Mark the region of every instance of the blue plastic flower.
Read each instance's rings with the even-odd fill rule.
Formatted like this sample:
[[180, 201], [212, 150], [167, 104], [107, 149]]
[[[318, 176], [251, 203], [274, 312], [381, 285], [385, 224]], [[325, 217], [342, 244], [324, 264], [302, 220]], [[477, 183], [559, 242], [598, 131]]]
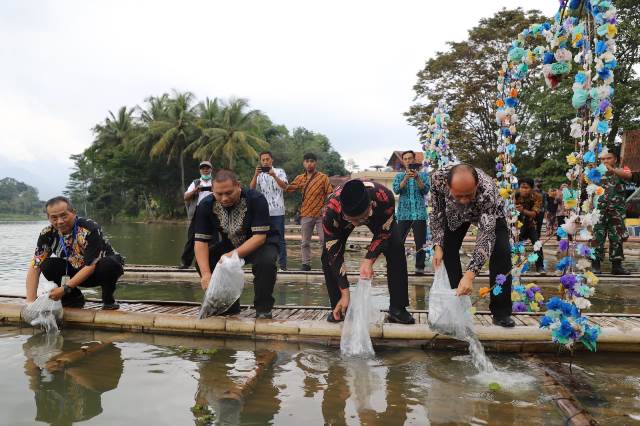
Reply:
[[563, 239], [558, 242], [558, 249], [561, 251], [566, 251], [569, 247], [569, 242], [567, 239]]
[[599, 122], [597, 128], [598, 133], [603, 134], [607, 134], [609, 130], [609, 125], [608, 121], [603, 120]]
[[496, 285], [495, 287], [494, 285], [492, 292], [494, 296], [497, 296], [501, 294], [502, 292], [502, 286], [500, 285]]
[[584, 154], [583, 158], [584, 162], [588, 163], [592, 163], [596, 162], [596, 157], [594, 152], [592, 151], [588, 151]]
[[545, 315], [545, 316], [542, 317], [540, 321], [540, 328], [545, 328], [550, 326], [553, 322], [553, 320]]
[[567, 232], [561, 227], [558, 227], [556, 233], [558, 237], [563, 238], [567, 238], [568, 236]]
[[552, 64], [554, 61], [555, 60], [553, 52], [547, 51], [544, 54], [543, 60], [543, 64]]
[[562, 304], [562, 300], [560, 298], [556, 297], [552, 297], [547, 303], [547, 309], [550, 310], [559, 310]]
[[601, 55], [607, 51], [607, 47], [606, 42], [602, 40], [598, 40], [596, 43], [595, 50], [596, 55]]
[[595, 183], [599, 183], [601, 181], [602, 175], [599, 169], [597, 168], [592, 168], [587, 171], [587, 176], [589, 180]]

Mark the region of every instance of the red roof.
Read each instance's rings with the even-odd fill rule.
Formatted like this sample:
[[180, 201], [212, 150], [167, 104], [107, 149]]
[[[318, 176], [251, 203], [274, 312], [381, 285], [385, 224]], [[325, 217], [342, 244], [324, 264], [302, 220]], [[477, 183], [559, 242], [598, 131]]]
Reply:
[[622, 165], [628, 167], [634, 171], [640, 171], [640, 129], [624, 132], [622, 138], [621, 161]]

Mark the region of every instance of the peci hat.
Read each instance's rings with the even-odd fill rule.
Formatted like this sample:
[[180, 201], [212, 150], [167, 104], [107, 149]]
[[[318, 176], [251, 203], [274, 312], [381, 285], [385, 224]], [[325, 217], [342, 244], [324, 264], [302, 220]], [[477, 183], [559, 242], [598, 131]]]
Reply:
[[205, 166], [210, 167], [208, 168], [212, 168], [212, 166], [211, 162], [207, 161], [201, 161], [199, 165], [199, 169]]
[[370, 197], [364, 183], [358, 179], [354, 179], [345, 183], [345, 184], [340, 194], [340, 198], [343, 213], [348, 216], [357, 216], [365, 212], [369, 206], [370, 202]]

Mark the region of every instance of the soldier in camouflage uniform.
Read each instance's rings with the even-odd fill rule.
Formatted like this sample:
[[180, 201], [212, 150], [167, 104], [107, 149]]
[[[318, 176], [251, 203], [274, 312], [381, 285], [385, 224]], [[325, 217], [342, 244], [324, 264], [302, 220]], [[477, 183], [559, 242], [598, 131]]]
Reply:
[[[601, 274], [601, 262], [604, 257], [604, 247], [607, 235], [609, 239], [609, 258], [612, 264], [611, 274], [616, 275], [630, 275], [628, 271], [621, 266], [624, 258], [623, 247], [623, 241], [628, 238], [625, 223], [626, 201], [624, 180], [614, 173], [609, 172], [603, 178], [601, 184], [605, 193], [599, 198], [597, 206], [600, 211], [600, 222], [594, 226], [592, 245], [595, 249], [595, 259], [592, 264], [593, 271]], [[614, 167], [618, 161], [617, 153], [610, 152], [605, 149], [600, 155], [600, 159], [608, 169]]]

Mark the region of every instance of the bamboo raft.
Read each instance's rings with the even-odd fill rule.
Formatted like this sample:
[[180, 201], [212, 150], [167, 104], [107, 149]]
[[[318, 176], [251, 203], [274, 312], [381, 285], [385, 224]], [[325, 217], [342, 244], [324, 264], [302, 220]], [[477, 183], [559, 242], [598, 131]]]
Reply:
[[[290, 306], [274, 307], [272, 320], [255, 320], [255, 309], [244, 305], [239, 314], [231, 316], [216, 316], [201, 320], [197, 318], [200, 304], [191, 302], [135, 301], [120, 301], [120, 311], [101, 311], [99, 300], [89, 299], [83, 309], [69, 308], [64, 309], [63, 327], [113, 330], [125, 332], [153, 333], [198, 336], [211, 336], [236, 339], [240, 338], [267, 341], [318, 343], [331, 346], [339, 346], [342, 325], [326, 322], [330, 309], [326, 307]], [[490, 313], [481, 310], [474, 315], [475, 332], [488, 350], [500, 352], [558, 352], [558, 346], [550, 341], [550, 331], [540, 329], [538, 325], [539, 314], [527, 313], [512, 315], [518, 326], [508, 329], [492, 325]], [[375, 346], [391, 346], [451, 349], [466, 349], [466, 343], [456, 341], [445, 336], [436, 335], [427, 325], [427, 310], [412, 310], [412, 314], [417, 322], [413, 325], [391, 324], [386, 319], [386, 313], [381, 310], [378, 321], [370, 327], [370, 335]], [[592, 313], [586, 315], [592, 323], [600, 326], [603, 330], [598, 342], [598, 352], [640, 352], [640, 314]], [[0, 296], [0, 324], [22, 324], [21, 312], [24, 305], [24, 299], [16, 296]], [[585, 350], [579, 344], [575, 350]]]

